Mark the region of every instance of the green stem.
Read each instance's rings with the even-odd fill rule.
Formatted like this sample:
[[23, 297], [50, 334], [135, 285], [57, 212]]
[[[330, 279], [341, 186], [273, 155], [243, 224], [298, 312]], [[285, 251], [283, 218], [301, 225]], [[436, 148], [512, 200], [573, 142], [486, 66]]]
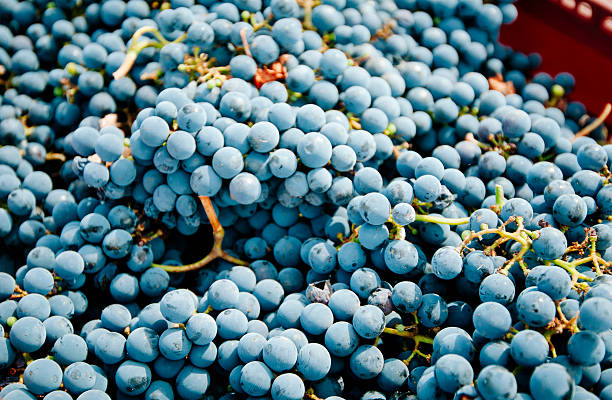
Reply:
[[426, 222], [441, 224], [452, 225], [461, 225], [469, 223], [470, 219], [469, 217], [461, 218], [448, 218], [440, 216], [424, 215], [416, 215], [415, 221], [419, 221]]
[[549, 345], [552, 357], [554, 358], [558, 357], [557, 356], [556, 350], [551, 340], [551, 336], [557, 332], [553, 329], [550, 329], [546, 331], [543, 336], [544, 336], [546, 340]]
[[383, 133], [386, 135], [390, 137], [394, 137], [394, 136], [397, 131], [395, 124], [391, 123], [389, 123]]
[[563, 268], [571, 274], [576, 275], [578, 279], [582, 279], [582, 280], [591, 282], [593, 279], [577, 271], [572, 263], [558, 259], [554, 259], [556, 260], [551, 260], [552, 263]]
[[28, 353], [24, 353], [26, 352], [22, 353], [24, 359], [26, 363], [26, 364], [30, 364], [33, 360], [32, 356]]
[[502, 186], [498, 184], [495, 188], [496, 208], [500, 211], [504, 204], [504, 191]]
[[397, 336], [402, 337], [410, 338], [417, 342], [431, 344], [433, 344], [433, 338], [415, 333], [410, 331], [394, 329], [395, 328], [384, 328], [383, 333]]
[[299, 0], [298, 3], [304, 10], [303, 19], [303, 28], [307, 30], [316, 30], [312, 22], [312, 10], [315, 4], [316, 4], [315, 0]]

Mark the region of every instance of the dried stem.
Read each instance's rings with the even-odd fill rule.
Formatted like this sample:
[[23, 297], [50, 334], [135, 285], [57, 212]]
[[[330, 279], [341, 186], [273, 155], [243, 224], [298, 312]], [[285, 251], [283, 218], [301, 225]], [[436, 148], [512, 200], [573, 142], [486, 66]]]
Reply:
[[66, 161], [66, 155], [62, 153], [49, 152], [51, 153], [47, 153], [45, 159], [49, 161], [50, 160], [58, 160], [64, 162]]
[[384, 328], [383, 333], [412, 339], [416, 342], [422, 343], [433, 344], [433, 338], [419, 334], [412, 330], [399, 329], [391, 328]]
[[179, 273], [193, 271], [201, 268], [215, 260], [220, 258], [237, 265], [248, 265], [248, 263], [230, 255], [226, 251], [222, 249], [222, 243], [224, 236], [224, 230], [218, 219], [210, 198], [206, 196], [199, 196], [200, 200], [212, 227], [214, 241], [212, 249], [203, 259], [191, 264], [177, 266], [157, 264], [152, 264], [153, 267], [161, 268], [168, 272]]
[[245, 54], [250, 57], [252, 57], [252, 56], [246, 35], [246, 28], [242, 28], [240, 31], [240, 35], [244, 50]]
[[602, 112], [596, 119], [578, 132], [574, 136], [571, 140], [573, 142], [578, 138], [583, 136], [587, 136], [589, 134], [603, 123], [610, 114], [612, 110], [612, 104], [607, 103]]

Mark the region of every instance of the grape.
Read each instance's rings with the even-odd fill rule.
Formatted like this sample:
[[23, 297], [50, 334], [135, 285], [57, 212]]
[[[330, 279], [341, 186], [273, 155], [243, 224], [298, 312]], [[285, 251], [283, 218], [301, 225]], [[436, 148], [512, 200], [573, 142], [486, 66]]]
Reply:
[[329, 307], [320, 303], [313, 303], [304, 307], [300, 315], [300, 323], [305, 331], [313, 335], [319, 335], [324, 333], [333, 323], [333, 313]]
[[77, 335], [73, 334], [65, 334], [56, 340], [51, 351], [55, 360], [61, 365], [69, 365], [78, 362], [86, 361], [87, 353], [87, 345], [84, 339]]
[[473, 320], [474, 326], [480, 334], [489, 339], [497, 339], [503, 337], [510, 327], [511, 323], [511, 319], [510, 314], [507, 309], [498, 303], [494, 302], [485, 302], [474, 309]]
[[106, 400], [111, 398], [103, 391], [95, 389], [93, 389], [85, 392], [81, 394], [78, 398], [80, 400], [89, 400], [102, 399]]
[[191, 363], [197, 367], [202, 368], [208, 367], [213, 364], [216, 359], [217, 355], [217, 348], [214, 343], [210, 343], [210, 344], [202, 346], [193, 346], [189, 354], [190, 359]]
[[352, 321], [354, 329], [362, 338], [369, 339], [374, 339], [384, 331], [385, 323], [384, 313], [378, 307], [371, 305], [366, 305], [361, 307], [354, 313]]
[[64, 371], [63, 380], [64, 385], [69, 392], [76, 394], [82, 393], [90, 389], [94, 388], [96, 381], [96, 374], [94, 368], [90, 365], [84, 362], [77, 362], [68, 366]]
[[314, 271], [318, 273], [325, 274], [331, 272], [336, 266], [337, 253], [336, 249], [332, 246], [326, 243], [316, 243], [310, 250], [308, 254], [308, 261]]
[[458, 388], [471, 383], [474, 375], [471, 366], [467, 360], [460, 356], [453, 354], [449, 354], [441, 357], [435, 364], [435, 377], [438, 384], [442, 390], [451, 393], [455, 392]]
[[128, 356], [134, 360], [141, 362], [150, 362], [155, 360], [159, 354], [158, 347], [159, 337], [155, 331], [146, 327], [139, 327], [130, 333], [126, 341], [126, 351]]
[[196, 310], [196, 306], [194, 300], [194, 296], [190, 291], [182, 289], [169, 292], [163, 296], [160, 302], [160, 310], [163, 316], [171, 322], [182, 323], [186, 322]]
[[561, 300], [569, 295], [571, 288], [571, 280], [567, 273], [562, 268], [554, 266], [548, 267], [537, 280], [537, 284], [538, 290], [550, 296], [554, 300]]
[[594, 144], [588, 144], [581, 147], [576, 154], [578, 163], [583, 169], [598, 171], [605, 166], [608, 160], [608, 155], [602, 146]]
[[420, 307], [422, 300], [422, 291], [417, 285], [409, 281], [401, 281], [393, 288], [392, 295], [392, 302], [395, 307], [402, 312], [407, 313], [416, 311]]
[[258, 199], [261, 194], [261, 184], [254, 175], [246, 172], [241, 172], [232, 179], [229, 186], [230, 196], [236, 201], [241, 204], [252, 204]]
[[525, 330], [516, 334], [512, 339], [510, 350], [513, 359], [520, 365], [530, 367], [534, 367], [544, 363], [548, 354], [548, 344], [543, 336], [536, 331], [529, 330]]
[[510, 345], [503, 341], [493, 341], [488, 343], [481, 349], [479, 357], [480, 364], [485, 367], [489, 365], [494, 365], [507, 366], [509, 362], [510, 358]]
[[262, 152], [268, 152], [275, 148], [279, 141], [279, 133], [277, 128], [271, 123], [263, 121], [264, 122], [259, 122], [253, 125], [250, 130], [248, 136], [248, 141], [250, 145], [255, 151]]
[[34, 352], [42, 347], [46, 338], [46, 331], [41, 321], [33, 317], [26, 316], [17, 320], [11, 328], [9, 338], [11, 343], [15, 348], [16, 350], [24, 352]]
[[52, 290], [54, 285], [54, 281], [53, 277], [51, 273], [45, 269], [41, 268], [34, 268], [29, 270], [24, 277], [24, 281], [23, 282], [25, 290], [32, 293], [36, 293], [44, 295], [48, 294]]
[[18, 304], [16, 312], [18, 317], [30, 316], [35, 317], [42, 321], [44, 321], [50, 314], [51, 310], [51, 306], [48, 300], [43, 296], [39, 294], [28, 294], [21, 299]]
[[173, 393], [172, 386], [168, 383], [162, 380], [156, 380], [151, 382], [151, 384], [147, 390], [145, 394], [145, 398], [153, 398], [157, 397], [161, 399], [169, 398], [173, 398]]
[[62, 382], [63, 373], [59, 365], [52, 360], [44, 359], [35, 360], [27, 366], [24, 372], [24, 383], [30, 392], [39, 395], [45, 394], [59, 388]]
[[477, 387], [480, 394], [486, 399], [507, 399], [514, 398], [517, 393], [517, 382], [513, 374], [503, 367], [495, 365], [485, 367], [481, 370], [477, 378]]
[[369, 193], [364, 196], [360, 203], [360, 213], [364, 221], [373, 225], [382, 225], [388, 219], [391, 212], [391, 207], [386, 197], [378, 193]]
[[285, 300], [279, 307], [277, 313], [277, 317], [281, 325], [285, 328], [298, 327], [300, 315], [304, 307], [304, 306], [300, 301], [294, 300]]
[[564, 253], [567, 246], [567, 241], [564, 235], [557, 229], [550, 227], [545, 227], [540, 230], [538, 238], [533, 243], [533, 248], [536, 254], [541, 258], [550, 260], [552, 259], [559, 258]]
[[518, 296], [516, 305], [519, 316], [520, 319], [531, 326], [539, 327], [547, 325], [548, 323], [552, 321], [555, 315], [555, 307], [553, 301], [544, 293], [537, 291], [532, 291], [528, 292], [523, 292]]
[[529, 118], [528, 114], [521, 110], [513, 110], [508, 112], [502, 120], [502, 129], [505, 135], [511, 138], [517, 138], [521, 137], [527, 133], [531, 127], [531, 121]]
[[604, 356], [605, 352], [604, 344], [600, 337], [596, 334], [588, 331], [582, 331], [572, 336], [568, 342], [568, 353], [573, 363], [584, 366], [588, 366], [600, 363]]
[[482, 302], [491, 302], [489, 301], [497, 302], [503, 305], [511, 303], [514, 298], [515, 292], [515, 286], [511, 279], [502, 274], [493, 274], [484, 278], [479, 287], [479, 296]]
[[123, 360], [125, 356], [125, 345], [126, 339], [121, 334], [114, 332], [102, 332], [95, 342], [94, 354], [101, 360], [106, 363], [114, 364]]
[[72, 397], [66, 392], [58, 390], [51, 392], [45, 396], [48, 400], [61, 400], [72, 399]]
[[551, 363], [549, 364], [544, 364], [536, 368], [529, 381], [529, 387], [532, 394], [537, 398], [542, 396], [553, 399], [559, 399], [573, 395], [574, 391], [574, 383], [564, 367], [558, 364]]
[[417, 311], [417, 316], [421, 324], [427, 327], [433, 327], [442, 325], [448, 316], [448, 308], [446, 303], [443, 298], [436, 294], [432, 293], [429, 293], [422, 296], [420, 305]]
[[298, 354], [296, 366], [298, 372], [307, 380], [315, 381], [324, 378], [327, 374], [331, 366], [331, 358], [327, 349], [323, 346], [317, 343], [310, 343], [301, 347]]
[[248, 362], [242, 369], [240, 379], [241, 389], [246, 393], [253, 396], [264, 395], [268, 392], [272, 384], [273, 373], [263, 362], [257, 361]]
[[184, 131], [178, 130], [170, 135], [167, 140], [166, 147], [169, 155], [175, 159], [180, 160], [185, 160], [191, 157], [195, 153], [196, 149], [196, 142], [192, 135]]
[[208, 301], [210, 306], [214, 309], [221, 310], [233, 307], [238, 304], [239, 288], [231, 281], [224, 278], [213, 283], [208, 290]]
[[[419, 1], [348, 3], [330, 0], [309, 7], [293, 0], [214, 2], [173, 1], [156, 10], [140, 0], [111, 0], [102, 4], [62, 2], [46, 8], [31, 2], [6, 2], [1, 9], [0, 60], [10, 78], [0, 100], [0, 196], [7, 207], [0, 209], [0, 235], [4, 240], [0, 295], [0, 368], [20, 370], [18, 352], [27, 353], [28, 368], [52, 357], [60, 368], [60, 380], [40, 394], [27, 385], [7, 384], [0, 397], [105, 399], [138, 396], [146, 398], [267, 397], [284, 400], [305, 397], [378, 399], [412, 396], [424, 399], [455, 397], [509, 398], [606, 397], [606, 368], [612, 324], [607, 266], [612, 240], [606, 222], [612, 211], [612, 193], [604, 182], [612, 157], [603, 126], [580, 138], [575, 134], [594, 120], [581, 103], [566, 101], [576, 82], [570, 74], [533, 73], [543, 60], [498, 44], [500, 26], [516, 19], [516, 6], [507, 2]], [[543, 331], [562, 318], [578, 323], [572, 334], [561, 323], [552, 339], [559, 355], [547, 364], [550, 347]], [[420, 351], [403, 353], [393, 335], [411, 337]], [[213, 384], [207, 368], [218, 365]]]
[[430, 202], [436, 199], [440, 193], [441, 187], [439, 180], [435, 176], [431, 175], [423, 175], [416, 179], [414, 186], [414, 194], [418, 199], [426, 202]]
[[248, 322], [247, 318], [240, 310], [232, 309], [227, 309], [218, 315], [216, 321], [218, 330], [218, 334], [221, 338], [228, 339], [238, 339], [248, 330]]
[[273, 279], [261, 279], [257, 284], [253, 292], [254, 295], [260, 303], [262, 310], [267, 311], [271, 310], [276, 309], [283, 299], [284, 295], [284, 291], [282, 287], [278, 282]]
[[596, 298], [588, 299], [580, 306], [579, 322], [584, 328], [598, 332], [608, 329], [611, 325], [612, 321], [611, 321], [607, 307], [609, 304], [609, 300], [597, 296]]
[[266, 338], [260, 334], [255, 332], [249, 332], [240, 338], [238, 349], [238, 354], [241, 360], [246, 363], [259, 359], [266, 343]]
[[0, 368], [4, 369], [10, 366], [15, 361], [16, 355], [15, 351], [11, 345], [10, 341], [3, 337], [0, 341]]
[[351, 324], [344, 321], [333, 323], [328, 329], [325, 334], [325, 345], [331, 354], [340, 357], [344, 357], [353, 353], [359, 344], [359, 338]]
[[127, 255], [130, 249], [132, 242], [132, 238], [130, 234], [125, 230], [121, 229], [114, 229], [109, 232], [104, 238], [102, 242], [102, 247], [106, 255], [111, 258], [118, 259], [123, 257]]
[[432, 258], [432, 265], [434, 273], [437, 277], [447, 280], [456, 277], [462, 270], [462, 260], [459, 254], [452, 247], [442, 247], [435, 252]]
[[15, 280], [12, 276], [5, 272], [0, 272], [0, 297], [4, 300], [11, 296], [13, 294], [15, 285]]
[[300, 377], [291, 373], [286, 373], [280, 375], [274, 379], [271, 388], [271, 395], [274, 400], [298, 400], [303, 398], [305, 391], [304, 383]]
[[161, 145], [165, 142], [169, 135], [169, 128], [167, 123], [163, 119], [156, 116], [150, 116], [143, 121], [140, 127], [143, 142], [148, 146], [152, 147], [156, 147]]
[[366, 110], [370, 106], [371, 102], [371, 97], [369, 93], [366, 88], [359, 86], [351, 86], [342, 92], [341, 96], [348, 111], [359, 114]]
[[128, 360], [122, 363], [117, 370], [115, 374], [115, 380], [120, 391], [127, 394], [140, 394], [145, 392], [151, 382], [151, 372], [149, 368], [146, 364]]
[[270, 172], [275, 176], [279, 178], [287, 178], [291, 176], [296, 171], [297, 167], [297, 160], [295, 154], [291, 151], [287, 149], [279, 149], [274, 151], [271, 155], [269, 164]]
[[159, 348], [162, 355], [171, 360], [177, 360], [186, 356], [189, 352], [192, 346], [192, 344], [187, 337], [184, 330], [177, 328], [172, 328], [165, 331], [160, 335], [159, 342]]
[[350, 320], [359, 307], [359, 298], [352, 290], [342, 289], [333, 292], [329, 300], [328, 306], [332, 311], [335, 318], [341, 320]]
[[177, 121], [179, 128], [185, 131], [190, 133], [194, 133], [200, 130], [206, 123], [206, 114], [203, 109], [199, 105], [195, 104], [184, 104], [178, 111], [177, 117]]

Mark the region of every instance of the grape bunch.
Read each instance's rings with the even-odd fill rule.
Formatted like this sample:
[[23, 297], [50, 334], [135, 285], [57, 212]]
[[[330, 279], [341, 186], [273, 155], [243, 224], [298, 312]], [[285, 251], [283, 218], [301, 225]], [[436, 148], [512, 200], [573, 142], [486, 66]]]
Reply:
[[612, 106], [594, 118], [579, 101], [569, 100], [576, 83], [571, 74], [538, 72], [541, 56], [518, 52], [498, 42], [499, 29], [518, 17], [512, 0], [177, 0], [31, 1], [9, 0], [0, 3], [0, 237], [0, 398], [4, 400], [216, 399], [329, 400], [503, 400], [612, 399], [612, 150], [604, 123]]

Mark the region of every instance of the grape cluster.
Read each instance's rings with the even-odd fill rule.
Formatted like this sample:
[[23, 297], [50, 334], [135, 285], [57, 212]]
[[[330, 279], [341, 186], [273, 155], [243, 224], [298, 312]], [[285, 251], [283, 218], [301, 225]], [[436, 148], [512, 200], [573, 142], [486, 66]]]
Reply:
[[541, 57], [512, 50], [497, 41], [500, 27], [518, 17], [512, 0], [179, 0], [0, 1], [0, 269], [0, 398], [4, 400], [210, 399], [335, 400], [469, 399], [502, 400], [612, 399], [612, 150], [604, 123], [612, 108], [609, 104], [598, 118], [590, 117], [582, 103], [567, 99], [575, 84], [572, 75], [537, 72]]

